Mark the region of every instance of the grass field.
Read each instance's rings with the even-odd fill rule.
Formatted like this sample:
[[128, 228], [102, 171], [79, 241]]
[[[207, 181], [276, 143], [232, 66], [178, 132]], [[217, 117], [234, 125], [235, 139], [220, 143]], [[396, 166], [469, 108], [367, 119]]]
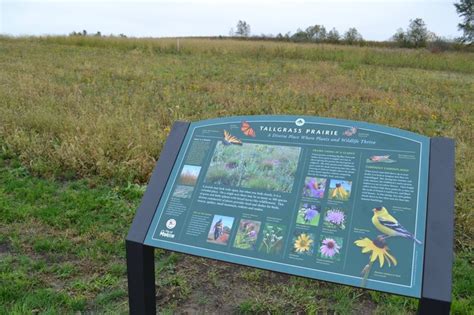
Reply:
[[[0, 312], [9, 314], [94, 312], [99, 313], [127, 313], [127, 299], [123, 241], [152, 169], [173, 121], [201, 119], [233, 115], [272, 114], [301, 114], [360, 120], [402, 128], [429, 136], [448, 136], [456, 139], [456, 225], [453, 314], [471, 314], [474, 310], [474, 257], [472, 253], [474, 185], [474, 54], [457, 52], [433, 54], [427, 51], [379, 48], [202, 39], [181, 39], [179, 52], [175, 40], [63, 37], [29, 38], [14, 39], [0, 36]], [[272, 313], [318, 312], [395, 314], [416, 312], [416, 300], [340, 286], [194, 258], [159, 250], [156, 255], [158, 306], [167, 313], [193, 311], [209, 312]]]

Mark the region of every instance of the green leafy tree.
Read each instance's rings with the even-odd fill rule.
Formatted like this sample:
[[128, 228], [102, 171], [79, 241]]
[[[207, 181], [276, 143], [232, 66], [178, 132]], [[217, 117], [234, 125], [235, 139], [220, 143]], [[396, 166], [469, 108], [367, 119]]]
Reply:
[[474, 0], [460, 0], [459, 2], [454, 4], [456, 10], [459, 15], [463, 20], [462, 23], [458, 23], [458, 28], [463, 31], [463, 35], [461, 39], [463, 42], [471, 44], [474, 42]]
[[325, 27], [322, 25], [315, 25], [313, 26], [309, 26], [306, 30], [306, 32], [308, 39], [318, 42], [320, 42], [326, 40], [327, 34]]
[[396, 42], [397, 43], [399, 47], [409, 47], [410, 45], [410, 43], [407, 35], [402, 28], [399, 28], [396, 33], [392, 36], [392, 40]]
[[349, 28], [344, 34], [344, 41], [349, 44], [353, 44], [364, 41], [362, 35], [358, 32], [356, 28], [352, 27], [353, 28]]
[[338, 43], [340, 40], [340, 35], [336, 28], [332, 28], [328, 33], [326, 37], [326, 40], [332, 43]]
[[251, 29], [249, 24], [245, 21], [239, 20], [236, 27], [235, 35], [242, 37], [249, 37], [251, 32]]
[[417, 48], [422, 47], [426, 47], [427, 42], [429, 38], [429, 33], [425, 23], [421, 18], [417, 18], [415, 19], [410, 21], [409, 27], [407, 32], [407, 36], [408, 40], [413, 47]]
[[300, 42], [301, 41], [307, 41], [309, 38], [308, 34], [304, 31], [302, 29], [298, 28], [295, 34], [292, 35], [291, 38], [294, 41]]

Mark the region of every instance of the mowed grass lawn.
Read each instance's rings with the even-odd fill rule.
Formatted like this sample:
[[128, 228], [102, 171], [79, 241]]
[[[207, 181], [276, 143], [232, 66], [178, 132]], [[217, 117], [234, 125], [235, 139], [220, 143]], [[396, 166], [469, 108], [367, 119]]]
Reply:
[[[105, 313], [127, 313], [127, 298], [124, 239], [157, 157], [173, 121], [201, 119], [234, 115], [273, 114], [311, 115], [359, 120], [402, 128], [429, 136], [446, 136], [456, 139], [456, 228], [453, 302], [453, 314], [472, 314], [474, 310], [474, 257], [472, 253], [474, 186], [474, 54], [463, 52], [433, 53], [417, 50], [201, 39], [181, 39], [179, 52], [175, 40], [62, 37], [11, 39], [3, 36], [0, 40], [0, 314]], [[324, 313], [395, 314], [416, 312], [417, 300], [325, 283], [156, 250], [158, 307], [164, 312], [277, 313]]]

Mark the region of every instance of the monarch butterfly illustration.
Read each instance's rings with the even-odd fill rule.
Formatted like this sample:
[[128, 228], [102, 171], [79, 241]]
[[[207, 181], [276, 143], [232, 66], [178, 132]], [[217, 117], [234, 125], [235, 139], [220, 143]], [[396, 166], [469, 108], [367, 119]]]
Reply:
[[242, 141], [237, 138], [238, 137], [233, 136], [228, 132], [225, 129], [224, 131], [224, 135], [223, 144], [227, 146], [228, 145], [233, 144], [238, 145], [242, 145]]
[[254, 129], [252, 128], [251, 127], [249, 123], [245, 121], [242, 121], [241, 127], [241, 131], [247, 136], [254, 137], [256, 136]]
[[357, 128], [353, 127], [352, 127], [348, 129], [344, 132], [344, 135], [349, 137], [357, 133]]

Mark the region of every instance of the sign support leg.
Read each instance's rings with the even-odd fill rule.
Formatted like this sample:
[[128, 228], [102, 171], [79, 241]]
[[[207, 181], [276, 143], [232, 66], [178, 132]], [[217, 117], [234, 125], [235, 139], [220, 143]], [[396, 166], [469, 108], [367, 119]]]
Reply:
[[451, 302], [445, 301], [435, 300], [427, 298], [422, 298], [419, 300], [418, 311], [418, 315], [434, 315], [438, 314], [440, 315], [445, 314], [449, 314], [450, 310]]
[[155, 281], [154, 258], [154, 248], [143, 244], [127, 240], [126, 243], [126, 253], [127, 267], [128, 283], [129, 305], [130, 315], [139, 314], [141, 315], [156, 314], [156, 298]]
[[455, 150], [455, 144], [452, 139], [444, 138], [431, 138], [430, 155], [427, 213], [424, 264], [421, 297], [419, 301], [418, 314], [423, 315], [431, 314], [442, 315], [450, 313], [451, 297], [453, 255], [454, 223], [455, 162], [454, 158]]

